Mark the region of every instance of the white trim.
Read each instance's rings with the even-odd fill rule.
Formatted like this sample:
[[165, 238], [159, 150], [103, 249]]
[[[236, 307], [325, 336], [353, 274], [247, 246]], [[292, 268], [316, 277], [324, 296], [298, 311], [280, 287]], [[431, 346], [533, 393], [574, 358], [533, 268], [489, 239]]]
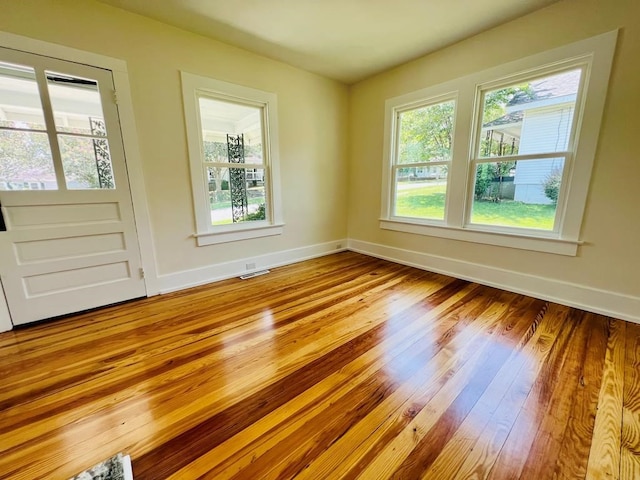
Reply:
[[[385, 112], [381, 212], [381, 228], [397, 230], [426, 235], [567, 255], [576, 255], [577, 248], [558, 248], [547, 241], [539, 241], [537, 237], [548, 237], [537, 231], [514, 227], [497, 228], [470, 223], [475, 170], [472, 165], [496, 161], [497, 158], [475, 158], [473, 153], [479, 141], [481, 122], [483, 92], [518, 81], [575, 68], [583, 69], [572, 132], [573, 141], [570, 147], [570, 154], [565, 154], [565, 170], [558, 204], [554, 229], [550, 234], [560, 241], [580, 244], [580, 234], [605, 100], [618, 31], [614, 30], [603, 34], [435, 85], [388, 99], [385, 103]], [[399, 228], [405, 219], [393, 215], [394, 193], [394, 159], [397, 153], [397, 119], [399, 113], [415, 106], [433, 104], [444, 98], [456, 98], [453, 140], [453, 156], [449, 170], [444, 222], [426, 221], [424, 226], [414, 219], [406, 219], [406, 228]], [[534, 154], [501, 158], [523, 159], [536, 157]], [[552, 152], [557, 155], [563, 152]], [[488, 235], [477, 235], [482, 232]]]
[[5, 297], [3, 287], [0, 281], [0, 333], [12, 330], [13, 326], [8, 308]]
[[406, 265], [467, 280], [513, 292], [526, 295], [636, 323], [640, 323], [640, 297], [637, 297], [544, 277], [434, 255], [382, 245], [349, 238], [348, 246], [349, 250]]
[[[177, 272], [159, 276], [160, 293], [166, 293], [239, 276], [252, 272], [269, 269], [335, 253], [346, 250], [347, 239], [339, 239], [333, 241], [260, 255], [253, 257], [244, 258], [233, 261], [209, 265], [205, 267]], [[254, 268], [250, 269], [245, 268], [248, 263], [253, 264]]]

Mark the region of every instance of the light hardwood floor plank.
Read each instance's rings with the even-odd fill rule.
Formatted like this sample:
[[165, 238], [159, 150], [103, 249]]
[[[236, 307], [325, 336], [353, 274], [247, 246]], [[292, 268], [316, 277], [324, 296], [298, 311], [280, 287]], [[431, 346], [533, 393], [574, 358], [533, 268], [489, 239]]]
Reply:
[[615, 480], [620, 479], [620, 461], [623, 399], [626, 323], [620, 321], [610, 320], [609, 325], [609, 335], [606, 352], [602, 384], [600, 390], [592, 444], [589, 456], [586, 479], [594, 480], [608, 479]]
[[625, 369], [624, 373], [623, 414], [621, 446], [621, 478], [626, 479], [640, 478], [640, 325], [627, 324]]

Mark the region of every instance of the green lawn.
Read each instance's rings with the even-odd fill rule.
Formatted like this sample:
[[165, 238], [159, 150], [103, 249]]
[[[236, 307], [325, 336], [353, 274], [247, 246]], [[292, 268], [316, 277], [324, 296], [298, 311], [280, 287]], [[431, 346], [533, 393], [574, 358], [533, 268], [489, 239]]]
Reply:
[[[474, 201], [471, 219], [472, 223], [503, 226], [552, 230], [555, 216], [555, 205], [530, 204], [507, 200], [503, 200], [499, 203], [486, 201]], [[445, 198], [445, 185], [422, 185], [415, 188], [406, 188], [398, 192], [396, 202], [396, 215], [400, 216], [443, 220], [444, 216]]]

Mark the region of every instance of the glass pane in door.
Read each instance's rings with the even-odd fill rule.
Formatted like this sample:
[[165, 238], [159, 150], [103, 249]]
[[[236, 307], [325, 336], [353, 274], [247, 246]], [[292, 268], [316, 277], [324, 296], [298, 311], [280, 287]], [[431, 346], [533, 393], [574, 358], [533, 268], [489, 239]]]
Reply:
[[0, 62], [0, 190], [57, 190], [57, 184], [51, 151], [47, 135], [43, 111], [34, 69], [29, 67], [4, 62]]
[[110, 153], [106, 138], [92, 138], [68, 135], [60, 135], [58, 137], [67, 188], [71, 190], [98, 189], [115, 189]]
[[106, 131], [99, 89], [96, 81], [53, 72], [46, 72], [48, 87], [56, 125], [56, 130], [61, 133], [73, 133], [100, 136], [106, 136]]
[[57, 190], [57, 184], [50, 147], [46, 133], [29, 131], [9, 130], [0, 128], [0, 190]]
[[0, 127], [45, 131], [46, 127], [34, 69], [32, 68], [8, 63], [0, 62]]

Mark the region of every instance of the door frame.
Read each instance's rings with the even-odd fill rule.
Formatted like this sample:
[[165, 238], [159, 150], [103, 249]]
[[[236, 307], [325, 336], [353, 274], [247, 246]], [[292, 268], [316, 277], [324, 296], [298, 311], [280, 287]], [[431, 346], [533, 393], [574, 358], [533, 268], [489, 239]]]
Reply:
[[[155, 258], [155, 253], [142, 165], [128, 74], [127, 63], [123, 60], [114, 58], [23, 36], [0, 31], [0, 46], [12, 49], [106, 69], [112, 72], [115, 89], [117, 93], [117, 105], [125, 154], [125, 162], [129, 181], [131, 197], [142, 267], [145, 273], [146, 296], [159, 295], [158, 277]], [[0, 332], [7, 331], [13, 328], [4, 292], [0, 283]]]

